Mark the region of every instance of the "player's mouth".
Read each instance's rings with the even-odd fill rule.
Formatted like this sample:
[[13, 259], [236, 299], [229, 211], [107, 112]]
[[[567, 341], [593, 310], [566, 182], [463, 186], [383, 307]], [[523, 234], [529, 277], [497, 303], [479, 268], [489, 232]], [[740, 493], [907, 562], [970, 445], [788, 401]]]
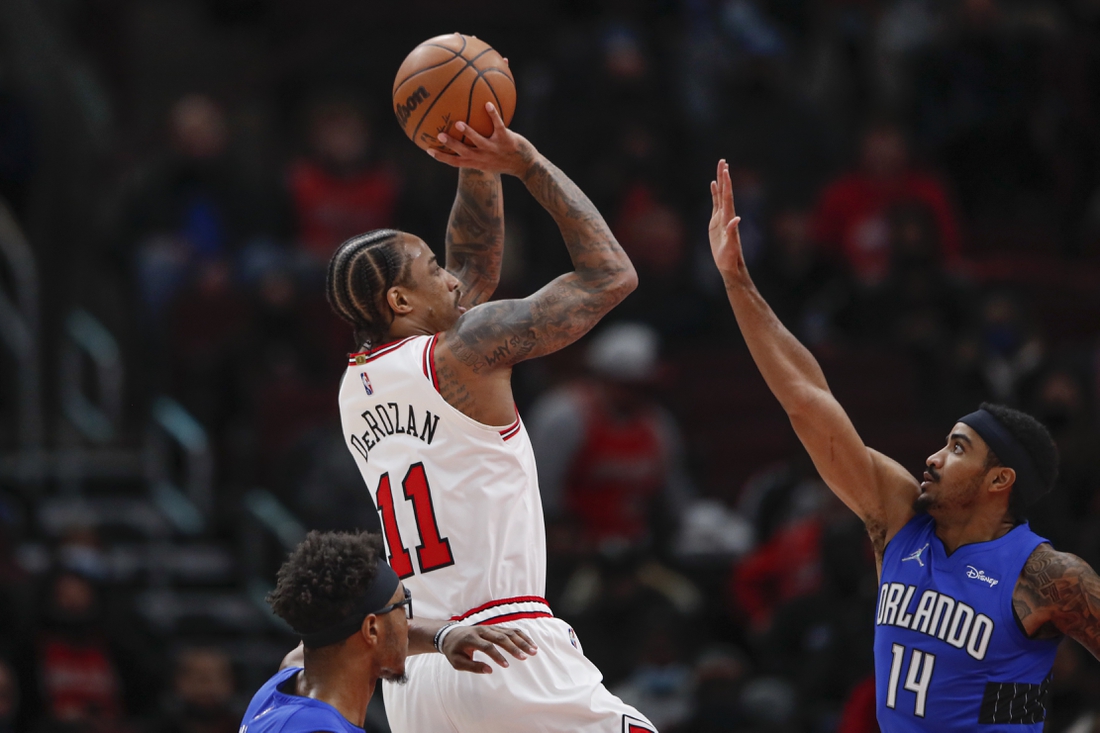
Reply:
[[460, 304], [461, 295], [461, 291], [456, 291], [455, 304], [456, 309], [460, 315], [466, 312], [467, 308], [461, 305]]
[[940, 480], [940, 476], [936, 473], [934, 468], [930, 467], [923, 473], [924, 480], [920, 485], [922, 492], [926, 490], [930, 484], [936, 483]]

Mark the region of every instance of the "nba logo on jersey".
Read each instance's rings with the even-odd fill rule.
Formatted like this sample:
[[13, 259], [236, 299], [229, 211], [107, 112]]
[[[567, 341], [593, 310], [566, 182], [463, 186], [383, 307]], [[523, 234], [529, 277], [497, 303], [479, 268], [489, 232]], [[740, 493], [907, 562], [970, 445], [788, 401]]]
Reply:
[[364, 370], [361, 374], [361, 379], [367, 395], [373, 395], [374, 391], [371, 383], [367, 374]]
[[568, 633], [571, 645], [575, 648], [579, 648], [578, 640], [574, 631], [572, 628], [568, 628]]

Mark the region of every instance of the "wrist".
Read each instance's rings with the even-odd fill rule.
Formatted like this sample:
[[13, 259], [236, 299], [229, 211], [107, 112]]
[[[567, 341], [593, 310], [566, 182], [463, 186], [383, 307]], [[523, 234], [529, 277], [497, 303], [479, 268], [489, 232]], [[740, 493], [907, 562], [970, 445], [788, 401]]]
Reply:
[[752, 282], [745, 267], [742, 265], [729, 269], [720, 269], [719, 272], [726, 289], [741, 288], [746, 288], [751, 286]]
[[532, 170], [539, 165], [544, 158], [531, 143], [524, 138], [517, 147], [518, 165], [510, 173], [521, 180], [526, 181]]
[[438, 653], [442, 653], [445, 640], [452, 631], [459, 626], [459, 622], [450, 622], [440, 627], [436, 632], [433, 639], [433, 645]]

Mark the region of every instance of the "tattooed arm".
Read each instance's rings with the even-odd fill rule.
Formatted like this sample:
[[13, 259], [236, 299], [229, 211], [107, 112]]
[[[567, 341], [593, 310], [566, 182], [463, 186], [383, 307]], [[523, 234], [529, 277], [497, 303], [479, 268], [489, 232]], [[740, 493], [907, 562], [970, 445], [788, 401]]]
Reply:
[[1050, 638], [1063, 634], [1078, 641], [1100, 660], [1100, 578], [1088, 564], [1075, 555], [1056, 551], [1048, 544], [1042, 544], [1032, 553], [1019, 577], [1013, 596], [1013, 609], [1030, 638]]
[[514, 363], [556, 351], [580, 338], [636, 287], [637, 277], [633, 267], [595, 206], [565, 174], [537, 152], [527, 140], [506, 128], [494, 108], [488, 108], [495, 126], [493, 135], [486, 139], [467, 127], [463, 130], [472, 145], [465, 145], [442, 134], [439, 139], [457, 153], [452, 157], [432, 150], [428, 154], [452, 165], [515, 175], [521, 179], [535, 199], [548, 211], [558, 225], [575, 268], [573, 272], [559, 277], [527, 299], [490, 302], [466, 312], [441, 342], [469, 371], [478, 374], [509, 369]]
[[469, 309], [485, 301], [492, 295], [499, 281], [502, 259], [504, 239], [503, 205], [500, 175], [464, 167], [459, 173], [458, 189], [451, 212], [446, 235], [446, 268], [461, 281], [461, 305]]

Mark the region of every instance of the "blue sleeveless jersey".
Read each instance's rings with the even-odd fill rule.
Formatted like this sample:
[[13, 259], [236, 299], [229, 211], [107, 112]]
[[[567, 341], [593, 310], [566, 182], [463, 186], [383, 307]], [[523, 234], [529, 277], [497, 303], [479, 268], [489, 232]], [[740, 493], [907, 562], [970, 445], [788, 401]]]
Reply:
[[887, 545], [883, 557], [874, 646], [877, 711], [880, 728], [886, 733], [935, 730], [939, 733], [962, 731], [1040, 733], [1046, 713], [1047, 691], [1058, 640], [1029, 640], [1013, 615], [1012, 596], [1019, 574], [1032, 551], [1046, 540], [1033, 533], [1025, 522], [996, 540], [961, 546], [949, 557], [935, 532], [934, 519], [920, 514], [908, 522]]
[[363, 733], [364, 729], [351, 724], [331, 705], [315, 699], [280, 692], [278, 688], [302, 670], [298, 667], [292, 667], [280, 671], [266, 682], [254, 696], [243, 718], [239, 733]]

